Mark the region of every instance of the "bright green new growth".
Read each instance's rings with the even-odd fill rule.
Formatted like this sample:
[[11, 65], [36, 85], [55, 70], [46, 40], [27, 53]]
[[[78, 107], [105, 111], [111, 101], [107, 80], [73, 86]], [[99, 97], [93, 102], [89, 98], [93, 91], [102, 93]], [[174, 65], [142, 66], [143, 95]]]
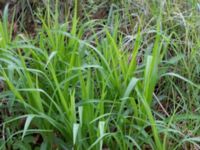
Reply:
[[[56, 149], [102, 149], [106, 148], [115, 149], [115, 148], [124, 150], [129, 149], [143, 149], [148, 148], [161, 150], [166, 149], [169, 142], [176, 149], [180, 149], [182, 144], [191, 143], [198, 147], [199, 137], [185, 136], [176, 123], [182, 119], [184, 120], [193, 119], [200, 120], [194, 115], [190, 114], [189, 108], [185, 108], [186, 113], [179, 115], [177, 112], [182, 108], [181, 104], [177, 104], [176, 99], [180, 98], [186, 101], [186, 96], [180, 87], [176, 84], [175, 80], [181, 79], [181, 84], [186, 84], [192, 92], [198, 94], [200, 86], [195, 81], [195, 77], [190, 72], [190, 67], [196, 67], [182, 58], [181, 53], [178, 48], [182, 45], [172, 39], [180, 34], [174, 28], [171, 34], [170, 29], [165, 27], [166, 17], [164, 11], [168, 12], [169, 1], [163, 4], [152, 1], [151, 6], [156, 10], [151, 12], [154, 18], [154, 25], [147, 31], [148, 26], [150, 26], [153, 21], [144, 26], [145, 19], [141, 16], [139, 23], [134, 26], [136, 29], [133, 37], [129, 37], [133, 48], [124, 47], [126, 40], [124, 34], [120, 32], [120, 22], [123, 19], [118, 11], [110, 10], [108, 19], [104, 23], [93, 20], [82, 22], [77, 14], [79, 6], [78, 0], [74, 1], [73, 19], [67, 18], [63, 25], [59, 21], [59, 1], [57, 0], [55, 6], [55, 12], [50, 10], [50, 0], [45, 6], [45, 14], [36, 14], [42, 24], [36, 36], [32, 39], [28, 39], [21, 35], [12, 40], [12, 28], [8, 28], [8, 7], [6, 7], [4, 14], [3, 19], [0, 23], [0, 78], [7, 84], [9, 91], [9, 98], [23, 109], [23, 115], [5, 121], [2, 125], [4, 130], [8, 125], [25, 118], [25, 123], [21, 129], [10, 134], [7, 138], [0, 141], [0, 149], [4, 149], [15, 137], [20, 136], [22, 140], [27, 140], [30, 134], [37, 133], [42, 136], [43, 141], [40, 147], [42, 149], [53, 149], [56, 144]], [[165, 99], [165, 94], [174, 104], [174, 108], [170, 114], [172, 116], [166, 116], [154, 110], [156, 104], [161, 104]], [[185, 66], [180, 72], [175, 70], [169, 73], [170, 64], [179, 63]], [[192, 52], [189, 54], [194, 62], [198, 61], [195, 56], [200, 45], [199, 41], [195, 47], [191, 48]], [[125, 10], [128, 19], [132, 18], [126, 9]], [[197, 40], [200, 35], [194, 35], [193, 40]], [[194, 134], [199, 129], [196, 124]], [[101, 30], [94, 29], [96, 26], [100, 26]], [[89, 37], [85, 36], [87, 32], [91, 32]], [[188, 30], [186, 38], [190, 39]], [[168, 56], [173, 52], [175, 57]], [[129, 2], [123, 2], [126, 7]], [[179, 142], [179, 137], [183, 138]], [[183, 76], [178, 74], [182, 72]], [[160, 9], [156, 9], [159, 5]], [[172, 77], [176, 77], [174, 81]], [[166, 112], [165, 108], [161, 108]]]

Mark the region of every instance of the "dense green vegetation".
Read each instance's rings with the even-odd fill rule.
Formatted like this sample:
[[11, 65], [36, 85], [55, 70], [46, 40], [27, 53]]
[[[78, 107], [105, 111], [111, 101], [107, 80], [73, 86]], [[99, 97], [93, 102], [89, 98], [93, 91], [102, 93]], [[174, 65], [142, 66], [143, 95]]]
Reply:
[[[200, 65], [200, 10], [200, 2], [196, 0], [135, 0], [97, 1], [93, 0], [87, 1], [76, 0], [70, 1], [40, 1], [42, 2], [24, 0], [19, 2], [11, 7], [5, 5], [0, 24], [0, 149], [39, 149], [43, 150], [56, 149], [98, 150], [103, 149], [115, 150], [142, 149], [169, 150], [174, 149], [200, 149]], [[26, 20], [31, 18], [32, 22]]]

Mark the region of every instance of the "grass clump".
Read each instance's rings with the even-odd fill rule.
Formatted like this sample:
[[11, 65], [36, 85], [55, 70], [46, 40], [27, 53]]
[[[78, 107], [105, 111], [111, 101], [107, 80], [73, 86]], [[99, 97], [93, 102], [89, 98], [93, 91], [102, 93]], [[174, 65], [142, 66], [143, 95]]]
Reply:
[[[61, 22], [59, 9], [61, 1], [57, 1], [52, 5], [50, 1], [42, 8], [34, 11], [34, 15], [41, 24], [34, 37], [29, 37], [23, 34], [19, 34], [15, 37], [12, 36], [12, 23], [8, 26], [8, 7], [6, 7], [0, 26], [0, 80], [7, 86], [3, 89], [1, 98], [5, 101], [0, 107], [9, 112], [3, 112], [3, 120], [0, 126], [2, 131], [0, 141], [1, 149], [11, 149], [15, 147], [21, 149], [127, 149], [156, 149], [163, 150], [168, 149], [169, 145], [174, 149], [199, 148], [198, 103], [199, 84], [197, 79], [198, 73], [198, 61], [197, 56], [199, 48], [199, 32], [197, 31], [198, 23], [194, 18], [198, 18], [197, 1], [191, 2], [176, 2], [166, 1], [160, 2], [152, 1], [148, 3], [146, 1], [140, 2], [121, 1], [96, 4], [92, 1], [80, 7], [80, 2], [76, 0], [72, 6], [73, 10]], [[86, 14], [91, 5], [108, 10], [106, 15], [96, 17], [92, 10]], [[185, 7], [190, 9], [183, 13]], [[80, 10], [85, 14], [80, 16]]]

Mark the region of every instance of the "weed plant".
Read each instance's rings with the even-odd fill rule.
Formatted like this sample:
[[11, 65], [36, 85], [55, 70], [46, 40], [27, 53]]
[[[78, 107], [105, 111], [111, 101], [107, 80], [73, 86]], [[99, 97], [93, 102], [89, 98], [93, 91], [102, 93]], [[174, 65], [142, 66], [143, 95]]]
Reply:
[[[91, 14], [87, 12], [92, 4], [98, 10], [99, 3], [97, 6], [93, 0], [84, 7], [81, 7], [84, 19], [80, 17], [80, 1], [74, 0], [73, 11], [65, 16], [65, 20], [60, 23], [60, 2], [56, 1], [53, 6], [49, 3], [45, 3], [43, 11], [34, 10], [34, 15], [41, 24], [33, 38], [23, 34], [19, 34], [15, 37], [12, 36], [14, 20], [8, 24], [8, 7], [6, 5], [0, 26], [0, 78], [7, 86], [0, 96], [0, 108], [7, 111], [0, 126], [0, 149], [84, 149], [118, 149], [122, 150], [131, 149], [154, 149], [158, 150], [177, 149], [199, 149], [200, 136], [199, 129], [199, 67], [200, 29], [199, 14], [200, 10], [198, 1], [193, 0], [189, 1], [140, 1], [126, 1], [109, 2], [109, 10], [106, 18], [98, 19], [91, 19]], [[7, 108], [3, 108], [3, 99]]]

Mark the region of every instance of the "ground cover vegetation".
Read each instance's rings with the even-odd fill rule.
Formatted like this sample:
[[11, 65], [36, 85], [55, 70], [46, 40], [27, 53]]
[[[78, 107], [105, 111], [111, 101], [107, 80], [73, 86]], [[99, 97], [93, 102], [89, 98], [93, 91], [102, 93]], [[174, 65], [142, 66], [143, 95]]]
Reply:
[[200, 0], [110, 0], [106, 1], [90, 0], [44, 0], [40, 1], [32, 0], [9, 1], [0, 0], [1, 19], [0, 24], [0, 149], [18, 149], [26, 150], [30, 149], [41, 150], [53, 149], [102, 150], [113, 149], [125, 150], [129, 149], [182, 150], [200, 149], [200, 58]]

